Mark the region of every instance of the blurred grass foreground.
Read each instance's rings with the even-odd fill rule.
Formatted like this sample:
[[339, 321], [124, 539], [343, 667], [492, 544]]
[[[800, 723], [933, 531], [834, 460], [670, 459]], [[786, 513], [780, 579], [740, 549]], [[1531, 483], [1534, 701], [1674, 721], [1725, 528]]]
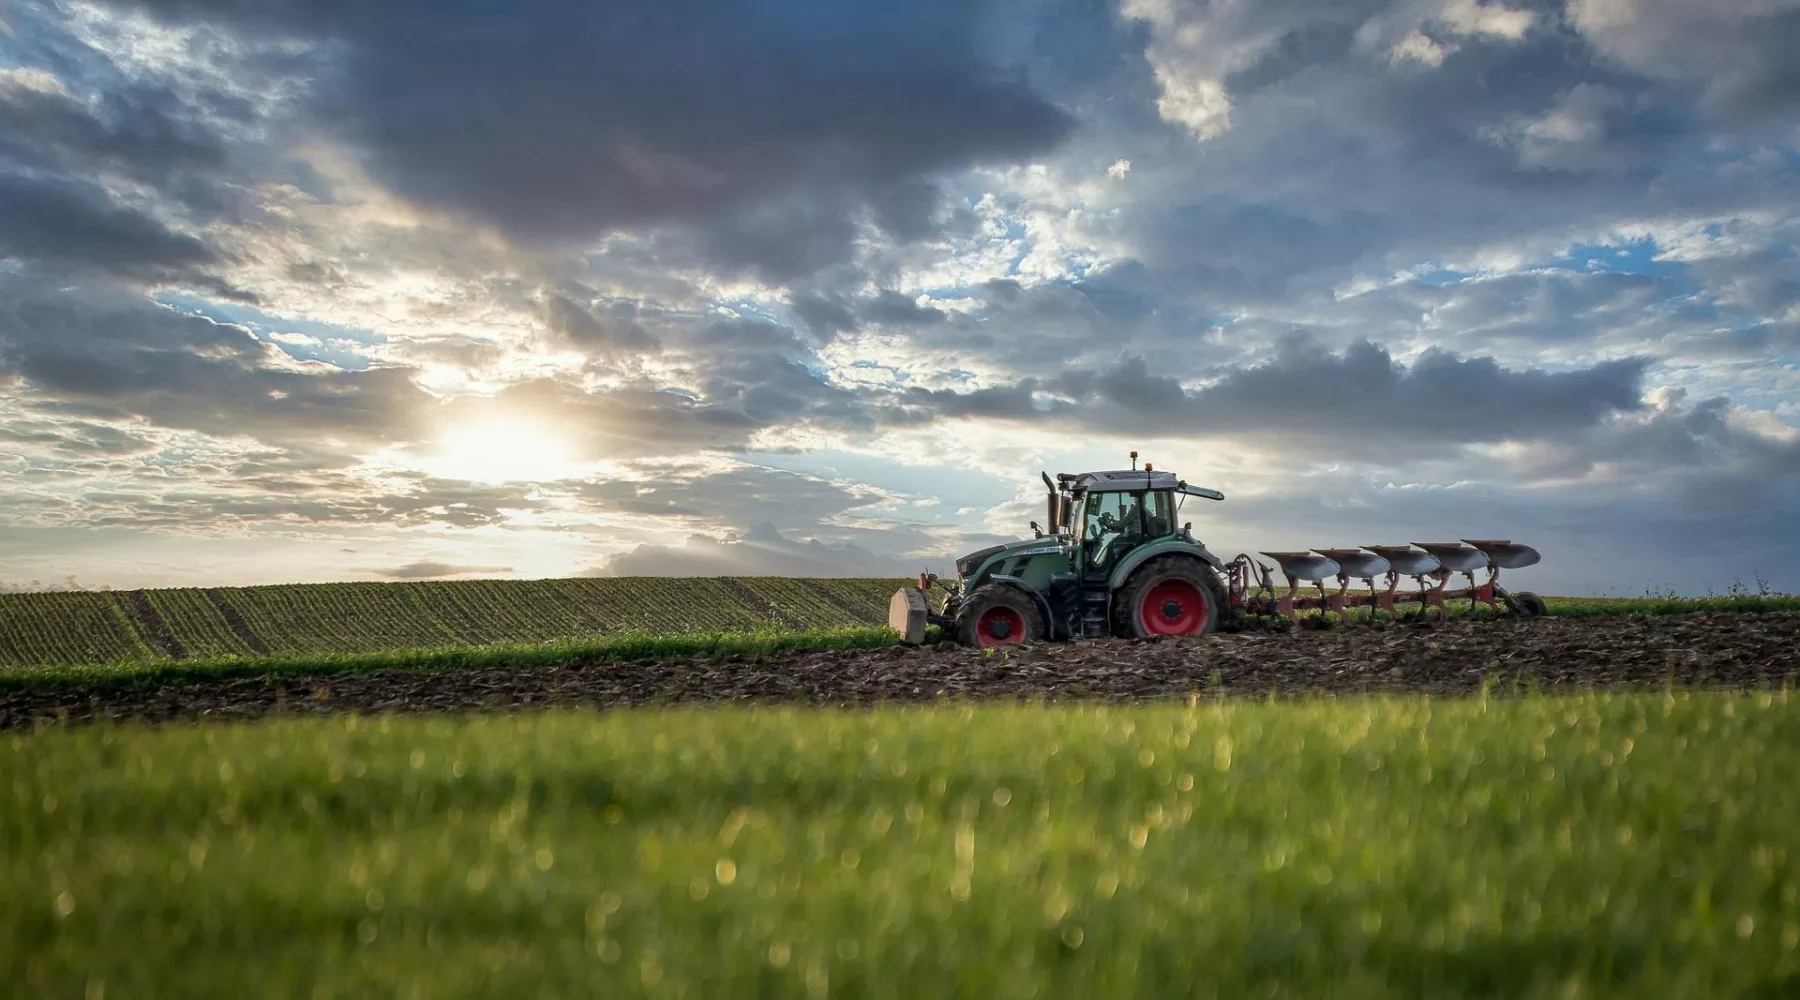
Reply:
[[1785, 692], [1679, 693], [1435, 702], [1420, 698], [1108, 707], [953, 706], [849, 712], [754, 708], [299, 720], [228, 726], [51, 729], [0, 736], [0, 981], [23, 997], [531, 996], [660, 997], [1542, 996], [1800, 996], [1800, 702]]

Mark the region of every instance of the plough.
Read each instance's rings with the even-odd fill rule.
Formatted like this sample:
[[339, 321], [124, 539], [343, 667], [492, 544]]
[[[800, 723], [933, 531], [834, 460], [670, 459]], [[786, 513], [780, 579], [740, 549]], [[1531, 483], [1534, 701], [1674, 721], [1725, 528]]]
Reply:
[[[1497, 615], [1503, 603], [1509, 612], [1528, 618], [1545, 613], [1544, 600], [1529, 591], [1510, 592], [1498, 582], [1500, 570], [1525, 568], [1540, 562], [1540, 554], [1530, 546], [1507, 540], [1463, 540], [1455, 542], [1416, 542], [1409, 545], [1371, 545], [1354, 548], [1323, 548], [1306, 551], [1266, 551], [1259, 553], [1275, 561], [1287, 585], [1286, 593], [1277, 593], [1272, 568], [1242, 553], [1227, 564], [1227, 600], [1239, 614], [1282, 616], [1295, 621], [1301, 612], [1344, 613], [1353, 608], [1370, 608], [1396, 617], [1398, 604], [1417, 604], [1425, 615], [1447, 616], [1451, 601], [1469, 601], [1468, 614], [1484, 603]], [[1448, 582], [1459, 573], [1469, 582], [1466, 588], [1447, 589]], [[1348, 592], [1352, 580], [1360, 580], [1369, 588], [1366, 594]], [[1320, 591], [1317, 595], [1299, 595], [1300, 584], [1309, 582]], [[1415, 590], [1399, 591], [1401, 578], [1414, 580]], [[1336, 592], [1327, 591], [1326, 581], [1336, 580]], [[1385, 589], [1377, 589], [1377, 577], [1385, 580]], [[1478, 584], [1476, 574], [1485, 571], [1487, 577]]]

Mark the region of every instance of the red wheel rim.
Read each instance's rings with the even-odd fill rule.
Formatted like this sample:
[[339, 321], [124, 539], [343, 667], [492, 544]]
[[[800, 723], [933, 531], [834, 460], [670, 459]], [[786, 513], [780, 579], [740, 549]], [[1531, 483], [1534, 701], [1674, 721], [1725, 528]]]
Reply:
[[1005, 606], [996, 606], [983, 611], [977, 621], [977, 640], [980, 647], [1019, 644], [1024, 641], [1025, 618], [1018, 610]]
[[1155, 635], [1186, 635], [1198, 633], [1204, 628], [1208, 612], [1208, 599], [1202, 588], [1189, 581], [1177, 578], [1164, 580], [1151, 586], [1141, 599], [1138, 612], [1145, 633]]

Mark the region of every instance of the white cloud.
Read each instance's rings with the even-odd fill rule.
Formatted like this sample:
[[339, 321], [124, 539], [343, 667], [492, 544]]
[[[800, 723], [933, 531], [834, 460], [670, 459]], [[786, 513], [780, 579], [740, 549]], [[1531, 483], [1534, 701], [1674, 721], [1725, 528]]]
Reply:
[[1510, 8], [1498, 3], [1485, 3], [1478, 0], [1448, 0], [1436, 15], [1456, 33], [1463, 36], [1489, 36], [1514, 41], [1520, 40], [1535, 21], [1535, 12]]
[[[59, 78], [52, 73], [40, 67], [27, 66], [25, 67], [0, 67], [0, 96], [4, 96], [8, 91], [28, 91], [33, 93], [62, 95], [67, 93], [66, 89]], [[0, 22], [0, 29], [5, 26]]]
[[1436, 41], [1416, 29], [1406, 35], [1389, 50], [1390, 61], [1397, 64], [1409, 60], [1433, 67], [1441, 66], [1445, 57], [1456, 48]]

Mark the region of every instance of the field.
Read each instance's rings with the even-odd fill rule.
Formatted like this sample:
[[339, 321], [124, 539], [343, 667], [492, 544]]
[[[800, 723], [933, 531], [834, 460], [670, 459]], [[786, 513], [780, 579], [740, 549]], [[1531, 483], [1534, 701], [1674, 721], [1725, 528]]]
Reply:
[[1800, 811], [1800, 703], [1787, 693], [1683, 693], [1441, 702], [1412, 699], [1059, 708], [953, 707], [851, 712], [746, 708], [374, 719], [348, 716], [231, 727], [86, 728], [0, 738], [0, 975], [32, 996], [602, 996], [1085, 997], [1127, 995], [1405, 997], [1793, 996], [1800, 987], [1800, 886], [1791, 818]]
[[[656, 643], [627, 657], [620, 648], [560, 646], [431, 655], [407, 666], [371, 668], [368, 657], [335, 664], [243, 662], [220, 674], [216, 665], [164, 665], [111, 668], [51, 668], [0, 675], [0, 729], [23, 728], [40, 721], [243, 719], [279, 714], [525, 710], [572, 704], [605, 708], [721, 701], [836, 706], [970, 699], [1136, 700], [1387, 692], [1449, 696], [1591, 687], [1621, 689], [1793, 687], [1800, 679], [1800, 612], [1718, 613], [1452, 622], [1439, 625], [1360, 623], [1322, 630], [1220, 634], [1200, 638], [1046, 644], [1003, 651], [932, 647], [906, 650], [875, 630], [849, 634], [838, 648], [818, 649], [816, 635], [749, 637], [741, 645], [701, 657], [672, 658]], [[445, 665], [452, 654], [471, 661]]]
[[[0, 687], [68, 676], [181, 678], [338, 672], [359, 669], [433, 669], [704, 656], [721, 653], [751, 654], [801, 648], [826, 649], [866, 648], [894, 641], [885, 627], [889, 595], [905, 580], [745, 578], [583, 578], [543, 580], [324, 584], [0, 595]], [[1732, 611], [1800, 611], [1800, 597], [1740, 594], [1709, 598], [1548, 598], [1550, 614], [1564, 618]]]
[[0, 667], [130, 663], [268, 656], [298, 658], [408, 650], [437, 650], [637, 635], [671, 636], [777, 630], [796, 633], [886, 624], [888, 596], [907, 581], [881, 579], [649, 578], [322, 584], [0, 595]]
[[1030, 996], [1790, 996], [1800, 992], [1800, 879], [1791, 826], [1800, 798], [1800, 602], [1780, 596], [1669, 603], [1551, 599], [1552, 618], [1438, 623], [1344, 622], [1333, 628], [986, 650], [898, 647], [880, 624], [894, 581], [604, 581], [287, 588], [0, 596], [9, 659], [0, 669], [0, 978], [32, 996]]

